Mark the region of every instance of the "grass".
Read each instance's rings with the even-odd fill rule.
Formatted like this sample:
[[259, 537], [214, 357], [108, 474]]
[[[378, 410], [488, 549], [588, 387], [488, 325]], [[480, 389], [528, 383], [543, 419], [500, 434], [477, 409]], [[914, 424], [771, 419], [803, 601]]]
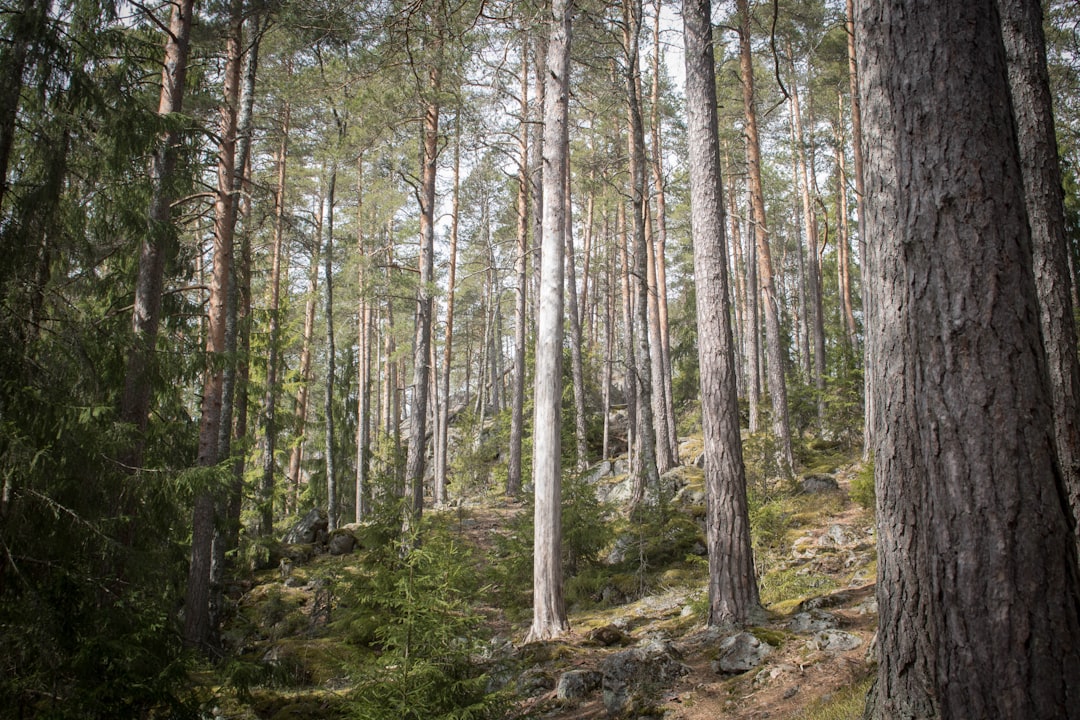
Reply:
[[818, 699], [812, 702], [798, 714], [794, 716], [795, 720], [860, 720], [863, 716], [867, 696], [873, 677], [866, 678], [861, 681]]

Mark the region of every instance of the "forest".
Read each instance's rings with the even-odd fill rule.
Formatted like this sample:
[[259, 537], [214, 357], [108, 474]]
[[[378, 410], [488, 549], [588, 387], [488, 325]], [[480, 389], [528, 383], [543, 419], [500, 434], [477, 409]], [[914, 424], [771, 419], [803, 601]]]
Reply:
[[371, 0], [0, 0], [0, 718], [398, 719], [567, 718], [1080, 718], [1080, 360], [1080, 6], [1068, 0], [729, 0]]

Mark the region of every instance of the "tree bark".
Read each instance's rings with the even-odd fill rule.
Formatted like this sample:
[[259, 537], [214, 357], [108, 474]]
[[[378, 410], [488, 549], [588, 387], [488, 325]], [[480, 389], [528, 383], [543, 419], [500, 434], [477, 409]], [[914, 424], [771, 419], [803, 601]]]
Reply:
[[659, 476], [657, 458], [657, 436], [651, 375], [652, 360], [648, 328], [648, 248], [646, 238], [645, 156], [643, 122], [641, 105], [638, 51], [642, 14], [641, 0], [623, 0], [623, 36], [627, 106], [629, 126], [628, 143], [633, 221], [633, 269], [630, 274], [634, 327], [633, 362], [631, 369], [635, 388], [638, 432], [637, 463], [634, 474], [634, 486], [630, 503], [632, 508], [642, 502], [647, 487], [659, 491]]
[[311, 367], [315, 317], [318, 297], [319, 251], [319, 241], [314, 244], [309, 266], [308, 296], [306, 301], [301, 353], [298, 371], [300, 383], [295, 402], [296, 407], [293, 445], [290, 457], [288, 478], [291, 483], [291, 508], [294, 512], [299, 509], [299, 503], [301, 487], [301, 470], [306, 433], [307, 416], [309, 408], [309, 392], [312, 376]]
[[[153, 361], [160, 320], [165, 258], [173, 244], [171, 222], [172, 191], [170, 187], [176, 164], [176, 148], [180, 139], [179, 131], [171, 129], [162, 136], [151, 160], [150, 174], [151, 196], [149, 211], [149, 227], [140, 249], [132, 321], [132, 343], [128, 352], [120, 411], [120, 421], [134, 425], [136, 436], [124, 461], [131, 468], [141, 467], [152, 392], [151, 379]], [[194, 0], [181, 0], [172, 6], [169, 30], [166, 40], [158, 114], [164, 116], [181, 112], [188, 59]]]
[[735, 0], [739, 16], [740, 62], [746, 123], [747, 153], [750, 187], [753, 208], [760, 291], [764, 301], [768, 386], [772, 409], [773, 432], [779, 447], [776, 459], [781, 476], [791, 476], [793, 469], [792, 447], [786, 388], [784, 355], [779, 317], [779, 302], [775, 289], [761, 178], [760, 152], [753, 80], [753, 67], [750, 44], [750, 14], [747, 0]]
[[522, 447], [524, 431], [524, 401], [525, 397], [527, 297], [528, 269], [529, 187], [529, 124], [525, 121], [529, 113], [528, 92], [528, 39], [522, 42], [520, 111], [522, 120], [520, 127], [516, 209], [517, 217], [517, 242], [515, 260], [515, 327], [510, 436], [506, 494], [514, 498], [522, 491]]
[[324, 250], [323, 254], [325, 295], [326, 367], [324, 405], [325, 425], [324, 442], [324, 455], [327, 497], [328, 530], [332, 532], [337, 529], [340, 513], [337, 480], [335, 443], [334, 399], [336, 372], [336, 354], [333, 315], [334, 306], [333, 291], [333, 273], [334, 213], [337, 172], [336, 159], [331, 161], [326, 195], [324, 202], [322, 229], [324, 238]]
[[273, 532], [273, 498], [275, 479], [277, 430], [276, 423], [276, 408], [279, 385], [277, 378], [280, 328], [280, 298], [283, 242], [285, 221], [284, 217], [288, 147], [291, 107], [287, 100], [282, 110], [280, 143], [278, 148], [277, 179], [274, 201], [274, 221], [272, 259], [270, 281], [270, 302], [268, 314], [268, 341], [265, 390], [262, 422], [263, 448], [261, 478], [257, 493], [258, 535], [265, 537]]
[[[461, 124], [459, 112], [455, 119], [455, 135], [452, 208], [448, 265], [447, 312], [445, 326], [445, 340], [443, 350], [443, 364], [440, 382], [441, 388], [442, 404], [440, 408], [440, 419], [437, 425], [437, 439], [434, 498], [436, 505], [444, 505], [447, 500], [448, 448], [448, 431], [450, 398], [449, 394], [452, 357], [456, 280], [457, 252], [459, 236]], [[520, 443], [518, 449], [518, 470], [520, 483]], [[511, 459], [513, 456], [513, 448], [511, 444]]]
[[1003, 43], [993, 0], [949, 4], [914, 0], [860, 1], [856, 15], [867, 152], [867, 230], [876, 240], [868, 245], [867, 269], [871, 298], [867, 327], [877, 411], [873, 428], [878, 519], [879, 664], [876, 693], [867, 713], [874, 718], [1080, 718], [1080, 574], [1061, 472], [1055, 455], [1052, 400], [1040, 330], [1031, 243]]
[[[1080, 368], [1078, 363], [1076, 328], [1072, 302], [1062, 185], [1046, 59], [1041, 6], [1032, 0], [998, 0], [997, 5], [1001, 19], [1025, 190], [1027, 212], [1032, 234], [1034, 270], [1040, 308], [1040, 318], [1050, 377], [1058, 457], [1075, 522], [1080, 515]], [[1080, 523], [1074, 523], [1077, 538], [1080, 543]]]
[[709, 561], [709, 626], [743, 625], [761, 612], [753, 561], [738, 410], [734, 347], [730, 321], [723, 199], [717, 129], [715, 66], [713, 50], [710, 0], [687, 0], [683, 7], [692, 230], [697, 311], [707, 501], [706, 524]]
[[[233, 20], [230, 24], [224, 80], [223, 102], [220, 108], [220, 138], [214, 211], [213, 264], [210, 286], [206, 344], [207, 366], [204, 376], [199, 432], [197, 464], [203, 468], [212, 468], [222, 461], [220, 434], [222, 426], [222, 413], [228, 296], [232, 269], [235, 196], [233, 192], [234, 181], [237, 120], [241, 63], [239, 24]], [[184, 641], [186, 645], [207, 652], [216, 644], [216, 629], [210, 610], [212, 550], [217, 502], [210, 486], [197, 491], [193, 514], [191, 559], [185, 601]], [[239, 0], [232, 0], [230, 14], [234, 18], [239, 15]]]
[[541, 262], [540, 310], [537, 335], [534, 402], [533, 474], [535, 493], [533, 595], [533, 620], [525, 643], [551, 640], [569, 631], [564, 599], [561, 545], [561, 421], [565, 216], [568, 211], [564, 175], [568, 167], [569, 138], [568, 131], [568, 113], [572, 2], [566, 0], [552, 0], [545, 79], [543, 166], [543, 204]]
[[853, 297], [851, 285], [849, 207], [847, 189], [847, 175], [843, 126], [843, 104], [842, 95], [838, 92], [838, 111], [834, 145], [837, 173], [837, 197], [839, 221], [838, 226], [837, 254], [838, 274], [838, 290], [841, 314], [844, 324], [846, 340], [851, 351], [856, 351], [858, 347], [858, 327], [854, 316]]
[[565, 186], [565, 203], [567, 210], [565, 217], [566, 226], [565, 231], [567, 315], [570, 319], [570, 330], [571, 370], [574, 401], [575, 455], [575, 470], [582, 471], [586, 468], [588, 460], [586, 425], [585, 388], [582, 349], [582, 333], [577, 299], [576, 261], [573, 235], [572, 200], [569, 164], [563, 171], [566, 179]]
[[[410, 431], [406, 462], [406, 488], [408, 494], [403, 522], [405, 542], [411, 544], [418, 529], [423, 507], [423, 484], [427, 445], [427, 424], [430, 371], [430, 352], [433, 302], [432, 289], [434, 278], [434, 231], [440, 107], [438, 96], [441, 90], [441, 62], [437, 60], [428, 69], [428, 98], [425, 104], [421, 161], [422, 174], [420, 194], [420, 238], [419, 279], [416, 292], [413, 389], [410, 413]], [[441, 11], [437, 11], [434, 42], [436, 55], [441, 55], [443, 30]]]

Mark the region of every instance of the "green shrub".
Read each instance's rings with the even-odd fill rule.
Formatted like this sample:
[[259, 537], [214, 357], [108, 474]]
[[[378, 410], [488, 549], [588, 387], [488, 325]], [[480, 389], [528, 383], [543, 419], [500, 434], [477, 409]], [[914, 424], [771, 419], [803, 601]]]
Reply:
[[876, 502], [875, 495], [874, 464], [872, 459], [865, 462], [857, 474], [851, 481], [850, 495], [853, 500], [863, 507], [869, 510], [874, 510]]

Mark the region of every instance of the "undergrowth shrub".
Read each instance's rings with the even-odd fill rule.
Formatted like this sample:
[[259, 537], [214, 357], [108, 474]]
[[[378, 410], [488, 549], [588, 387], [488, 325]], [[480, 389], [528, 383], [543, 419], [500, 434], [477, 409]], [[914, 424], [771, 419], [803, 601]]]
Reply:
[[851, 482], [850, 493], [851, 498], [865, 509], [874, 510], [876, 504], [874, 478], [874, 463], [872, 459], [866, 461]]

